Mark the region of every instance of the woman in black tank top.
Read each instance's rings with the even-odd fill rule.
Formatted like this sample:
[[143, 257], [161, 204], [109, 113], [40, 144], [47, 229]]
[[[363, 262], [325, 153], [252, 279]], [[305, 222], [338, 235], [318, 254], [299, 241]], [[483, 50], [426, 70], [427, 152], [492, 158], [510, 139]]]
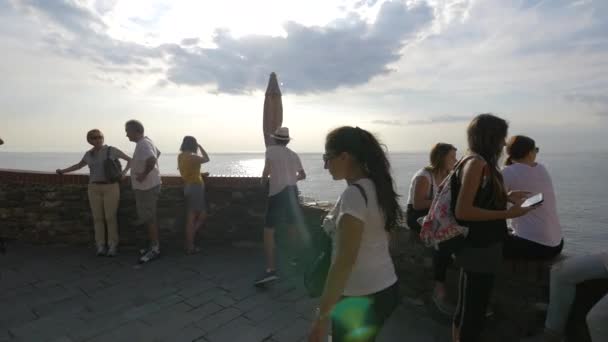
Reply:
[[[506, 219], [522, 216], [534, 208], [522, 208], [521, 205], [525, 199], [525, 192], [517, 191], [507, 194], [498, 167], [498, 163], [507, 138], [508, 125], [506, 121], [491, 114], [481, 114], [473, 119], [467, 130], [469, 150], [475, 157], [466, 162], [457, 172], [458, 177], [452, 190], [455, 197], [453, 201], [455, 216], [462, 225], [470, 228], [463, 248], [456, 253], [456, 262], [460, 266], [459, 295], [457, 308], [453, 323], [453, 335], [454, 341], [466, 342], [479, 341], [485, 320], [486, 311], [493, 286], [496, 271], [502, 260], [502, 243], [507, 233]], [[507, 209], [507, 202], [513, 202], [513, 206]]]

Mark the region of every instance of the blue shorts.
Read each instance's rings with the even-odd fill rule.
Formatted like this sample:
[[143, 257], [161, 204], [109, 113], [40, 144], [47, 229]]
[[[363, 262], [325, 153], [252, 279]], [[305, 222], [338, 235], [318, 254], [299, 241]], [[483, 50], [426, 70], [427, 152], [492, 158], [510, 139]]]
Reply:
[[207, 208], [205, 192], [205, 188], [204, 184], [186, 184], [184, 187], [184, 194], [186, 205], [189, 211], [200, 212], [206, 212]]

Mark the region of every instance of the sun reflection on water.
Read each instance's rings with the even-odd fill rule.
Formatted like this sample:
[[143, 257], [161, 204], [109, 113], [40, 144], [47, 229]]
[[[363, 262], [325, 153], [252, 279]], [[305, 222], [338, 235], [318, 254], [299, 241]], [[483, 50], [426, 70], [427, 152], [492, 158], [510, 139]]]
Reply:
[[263, 170], [264, 164], [264, 158], [258, 158], [252, 159], [240, 160], [234, 163], [231, 168], [230, 173], [231, 175], [249, 177], [257, 177], [261, 176]]

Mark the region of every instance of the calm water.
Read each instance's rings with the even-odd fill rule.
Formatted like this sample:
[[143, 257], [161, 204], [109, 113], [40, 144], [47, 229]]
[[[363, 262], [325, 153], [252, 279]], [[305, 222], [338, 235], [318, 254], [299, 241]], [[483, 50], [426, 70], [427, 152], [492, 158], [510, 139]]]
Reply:
[[[545, 164], [553, 178], [558, 198], [558, 209], [566, 240], [566, 251], [574, 253], [590, 252], [604, 250], [608, 247], [608, 182], [604, 176], [608, 171], [608, 153], [596, 153], [594, 154], [543, 154], [539, 161]], [[335, 201], [344, 186], [344, 182], [334, 182], [324, 168], [319, 154], [302, 154], [301, 158], [308, 176], [307, 180], [300, 183], [299, 187], [305, 197], [323, 201]], [[53, 171], [60, 167], [66, 167], [81, 160], [82, 153], [21, 153], [1, 152], [0, 157], [0, 168], [46, 171]], [[260, 176], [263, 166], [263, 154], [212, 154], [210, 162], [203, 167], [213, 175], [250, 176]], [[407, 193], [410, 179], [417, 170], [426, 163], [427, 155], [415, 153], [399, 153], [390, 155], [399, 193], [404, 196], [403, 201], [407, 200]], [[164, 154], [159, 160], [161, 172], [166, 175], [178, 174], [175, 154]], [[80, 171], [86, 173], [86, 168]]]

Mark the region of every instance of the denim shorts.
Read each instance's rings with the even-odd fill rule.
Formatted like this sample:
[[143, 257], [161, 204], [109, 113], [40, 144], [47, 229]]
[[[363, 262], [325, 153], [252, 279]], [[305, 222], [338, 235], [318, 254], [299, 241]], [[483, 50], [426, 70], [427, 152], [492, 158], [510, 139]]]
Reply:
[[189, 211], [202, 212], [206, 212], [207, 208], [206, 198], [205, 193], [205, 188], [204, 184], [186, 184], [184, 187], [184, 194], [186, 205]]

